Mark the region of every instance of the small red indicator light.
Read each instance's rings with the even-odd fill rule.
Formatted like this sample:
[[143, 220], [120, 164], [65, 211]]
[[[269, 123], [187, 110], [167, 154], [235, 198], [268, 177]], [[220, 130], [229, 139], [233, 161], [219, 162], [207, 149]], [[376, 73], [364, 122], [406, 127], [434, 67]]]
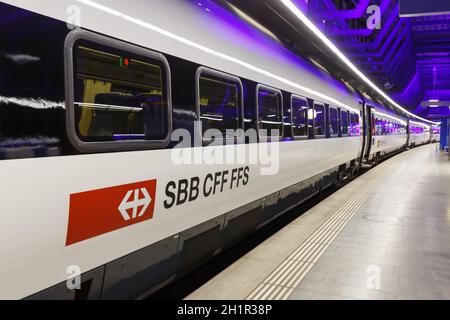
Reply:
[[128, 67], [130, 62], [129, 59], [130, 58], [124, 58], [123, 63], [123, 65]]

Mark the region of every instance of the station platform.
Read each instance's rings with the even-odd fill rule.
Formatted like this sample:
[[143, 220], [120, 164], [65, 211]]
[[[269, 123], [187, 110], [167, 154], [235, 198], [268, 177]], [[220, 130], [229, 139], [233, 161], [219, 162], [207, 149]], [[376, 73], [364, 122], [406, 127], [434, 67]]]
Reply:
[[439, 150], [435, 143], [410, 150], [385, 161], [354, 180], [305, 213], [237, 261], [186, 298], [195, 300], [200, 299], [294, 300], [307, 299], [450, 299], [450, 163], [447, 156]]

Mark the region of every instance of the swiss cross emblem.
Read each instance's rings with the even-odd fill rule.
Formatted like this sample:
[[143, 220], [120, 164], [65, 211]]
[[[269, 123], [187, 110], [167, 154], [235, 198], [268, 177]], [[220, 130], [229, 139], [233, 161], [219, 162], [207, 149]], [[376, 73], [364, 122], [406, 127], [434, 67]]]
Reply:
[[69, 216], [66, 243], [67, 246], [123, 228], [152, 219], [155, 205], [157, 180], [149, 180], [140, 182], [71, 194], [70, 200]]
[[[139, 188], [141, 189], [129, 190], [126, 194], [118, 208], [118, 209], [122, 216], [125, 221], [127, 221], [131, 219], [135, 219], [143, 216], [146, 211], [152, 200], [152, 199], [148, 192], [146, 188]], [[139, 198], [140, 194], [142, 194], [142, 198]], [[131, 214], [128, 212], [131, 211]]]

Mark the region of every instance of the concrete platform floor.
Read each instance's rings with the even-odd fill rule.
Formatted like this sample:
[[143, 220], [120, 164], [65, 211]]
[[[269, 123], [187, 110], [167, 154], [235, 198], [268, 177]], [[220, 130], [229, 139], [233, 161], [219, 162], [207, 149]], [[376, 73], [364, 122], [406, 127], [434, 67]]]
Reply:
[[384, 162], [350, 183], [310, 210], [253, 250], [187, 297], [187, 299], [388, 299], [450, 299], [450, 161], [434, 144], [407, 151]]

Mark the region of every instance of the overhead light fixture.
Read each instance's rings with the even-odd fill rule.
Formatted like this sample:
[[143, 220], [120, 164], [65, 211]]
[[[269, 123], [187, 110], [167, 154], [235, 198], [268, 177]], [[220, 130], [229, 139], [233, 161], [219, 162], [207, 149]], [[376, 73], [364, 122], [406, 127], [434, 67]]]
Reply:
[[431, 102], [439, 102], [439, 100], [437, 99], [431, 99], [427, 101]]
[[253, 71], [281, 82], [289, 86], [299, 89], [323, 99], [324, 99], [339, 107], [358, 113], [359, 111], [319, 91], [301, 85], [295, 82], [268, 71], [252, 64], [234, 57], [212, 49], [206, 46], [175, 34], [159, 27], [116, 10], [97, 3], [91, 0], [75, 0], [78, 2], [104, 12], [111, 15], [119, 17], [126, 21], [160, 34], [167, 37], [184, 44], [195, 48], [206, 53], [236, 64]]
[[[91, 0], [75, 0], [78, 2], [117, 17], [134, 24], [153, 31], [184, 44], [198, 49], [204, 52], [242, 66], [256, 72], [277, 80], [293, 87], [300, 89], [317, 96], [326, 99], [340, 107], [353, 111], [358, 112], [358, 111], [344, 104], [339, 101], [320, 92], [304, 86], [246, 62], [239, 59], [214, 50], [201, 44], [197, 43], [142, 20], [136, 18], [125, 14], [119, 11], [103, 5]], [[285, 0], [280, 0], [293, 12], [320, 38], [354, 71], [365, 81], [373, 87], [378, 92], [389, 101], [405, 113], [422, 121], [430, 123], [435, 123], [417, 116], [403, 108], [394, 101], [375, 85], [350, 62], [334, 45], [330, 40], [315, 27], [291, 1]]]
[[412, 113], [401, 106], [397, 103], [384, 92], [379, 88], [366, 76], [333, 44], [311, 21], [307, 18], [291, 0], [280, 0], [289, 10], [311, 30], [317, 37], [339, 57], [343, 62], [365, 82], [373, 89], [379, 94], [401, 111], [412, 117], [425, 122], [434, 124], [434, 122], [428, 120], [420, 117]]

